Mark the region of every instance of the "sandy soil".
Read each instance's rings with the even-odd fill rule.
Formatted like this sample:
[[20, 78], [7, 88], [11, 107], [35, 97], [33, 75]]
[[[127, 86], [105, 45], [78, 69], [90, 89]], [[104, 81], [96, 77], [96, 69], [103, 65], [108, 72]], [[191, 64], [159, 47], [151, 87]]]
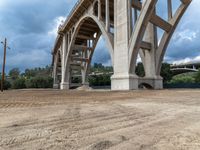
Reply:
[[152, 91], [113, 92], [105, 91], [94, 91], [90, 92], [78, 91], [72, 91], [68, 92], [64, 91], [42, 90], [28, 91], [8, 91], [0, 95], [0, 150], [50, 150], [71, 150], [75, 149], [92, 150], [101, 150], [105, 149], [116, 150], [200, 150], [200, 90], [174, 90]]

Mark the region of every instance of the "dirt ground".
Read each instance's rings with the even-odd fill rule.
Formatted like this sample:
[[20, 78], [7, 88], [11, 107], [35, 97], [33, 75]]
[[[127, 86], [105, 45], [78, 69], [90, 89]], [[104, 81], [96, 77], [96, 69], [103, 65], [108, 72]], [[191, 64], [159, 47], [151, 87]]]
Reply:
[[0, 150], [75, 150], [79, 149], [84, 150], [101, 150], [105, 149], [116, 150], [200, 150], [200, 90], [174, 90], [152, 91], [111, 92], [109, 91], [67, 91], [45, 90], [21, 90], [19, 91], [7, 91], [3, 94], [0, 94]]

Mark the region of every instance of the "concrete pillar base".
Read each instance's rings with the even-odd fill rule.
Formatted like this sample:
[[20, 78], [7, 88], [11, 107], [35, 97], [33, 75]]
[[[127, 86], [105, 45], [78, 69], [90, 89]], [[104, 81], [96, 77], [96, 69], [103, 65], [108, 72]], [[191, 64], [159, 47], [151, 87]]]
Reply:
[[89, 82], [85, 82], [87, 83], [83, 83], [82, 86], [85, 87], [89, 87]]
[[127, 75], [113, 75], [111, 78], [111, 90], [137, 90], [138, 88], [138, 77], [137, 75], [129, 74]]
[[53, 84], [53, 89], [59, 89], [59, 84]]
[[87, 90], [92, 90], [92, 89], [89, 85], [89, 83], [86, 83], [82, 84], [82, 86], [76, 89], [84, 91]]
[[69, 90], [70, 88], [70, 84], [66, 82], [65, 83], [61, 83], [60, 88], [62, 90]]
[[145, 84], [150, 86], [154, 89], [156, 90], [160, 90], [163, 89], [163, 78], [161, 77], [154, 77], [156, 78], [148, 77], [143, 77], [145, 78], [140, 78], [139, 81], [139, 85], [145, 85]]

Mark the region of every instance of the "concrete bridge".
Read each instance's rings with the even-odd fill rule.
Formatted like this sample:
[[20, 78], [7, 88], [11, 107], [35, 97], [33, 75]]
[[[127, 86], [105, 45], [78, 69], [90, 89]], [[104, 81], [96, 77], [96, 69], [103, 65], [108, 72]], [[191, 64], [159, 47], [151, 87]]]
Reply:
[[[79, 70], [81, 73], [83, 86], [88, 86], [88, 72], [93, 54], [98, 41], [101, 36], [105, 38], [114, 69], [114, 73], [111, 79], [112, 83], [111, 88], [113, 90], [129, 90], [138, 89], [139, 84], [143, 83], [148, 85], [155, 89], [163, 89], [163, 81], [160, 75], [161, 66], [169, 42], [181, 18], [192, 0], [180, 0], [180, 5], [176, 11], [172, 10], [174, 1], [170, 0], [167, 0], [167, 8], [168, 19], [161, 18], [156, 12], [157, 4], [159, 0], [79, 0], [64, 23], [59, 28], [58, 35], [52, 52], [53, 56], [53, 62], [54, 68], [53, 72], [54, 82], [54, 88], [69, 89], [71, 84], [71, 77], [74, 71]], [[140, 78], [135, 74], [136, 62], [139, 54], [140, 55], [145, 71], [145, 78]], [[164, 33], [159, 43], [158, 41], [157, 28], [163, 29]]]
[[198, 71], [200, 68], [200, 63], [184, 63], [186, 64], [172, 65], [171, 67], [171, 71], [172, 71], [174, 75], [176, 75], [189, 72], [198, 72]]

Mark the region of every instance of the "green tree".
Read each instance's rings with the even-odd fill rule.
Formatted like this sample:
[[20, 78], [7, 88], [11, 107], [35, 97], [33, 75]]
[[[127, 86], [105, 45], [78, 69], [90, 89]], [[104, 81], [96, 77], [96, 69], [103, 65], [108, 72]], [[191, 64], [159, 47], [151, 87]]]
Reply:
[[26, 86], [25, 82], [26, 82], [25, 78], [21, 77], [19, 78], [18, 78], [13, 82], [12, 87], [14, 89], [22, 89], [26, 88]]
[[14, 68], [9, 71], [9, 76], [10, 76], [12, 80], [16, 80], [20, 75], [20, 71], [19, 68]]
[[161, 71], [161, 75], [163, 78], [163, 82], [165, 83], [170, 82], [171, 78], [172, 80], [173, 74], [174, 73], [172, 73], [170, 64], [166, 63], [163, 63], [162, 66]]
[[53, 84], [53, 78], [49, 77], [41, 77], [37, 76], [39, 77], [33, 77], [27, 80], [26, 79], [26, 84], [27, 88], [52, 88]]
[[195, 82], [200, 83], [200, 69], [199, 69], [195, 76]]
[[195, 83], [195, 78], [191, 76], [183, 75], [178, 75], [174, 77], [173, 77], [171, 81], [169, 82], [172, 84], [177, 84], [186, 83], [184, 84], [191, 83]]
[[[5, 90], [7, 90], [11, 88], [11, 85], [9, 81], [5, 80], [4, 79], [3, 88]], [[1, 86], [1, 78], [0, 80], [0, 88]]]
[[32, 69], [26, 69], [23, 75], [28, 79], [32, 78], [30, 77], [35, 77], [36, 75], [36, 71]]
[[27, 79], [29, 79], [33, 77], [44, 77], [51, 76], [52, 68], [53, 67], [47, 66], [44, 68], [42, 68], [38, 67], [40, 68], [26, 69], [24, 73], [20, 74], [23, 76]]
[[136, 69], [136, 74], [141, 77], [144, 77], [145, 75], [144, 67], [142, 63], [141, 62], [137, 64]]

